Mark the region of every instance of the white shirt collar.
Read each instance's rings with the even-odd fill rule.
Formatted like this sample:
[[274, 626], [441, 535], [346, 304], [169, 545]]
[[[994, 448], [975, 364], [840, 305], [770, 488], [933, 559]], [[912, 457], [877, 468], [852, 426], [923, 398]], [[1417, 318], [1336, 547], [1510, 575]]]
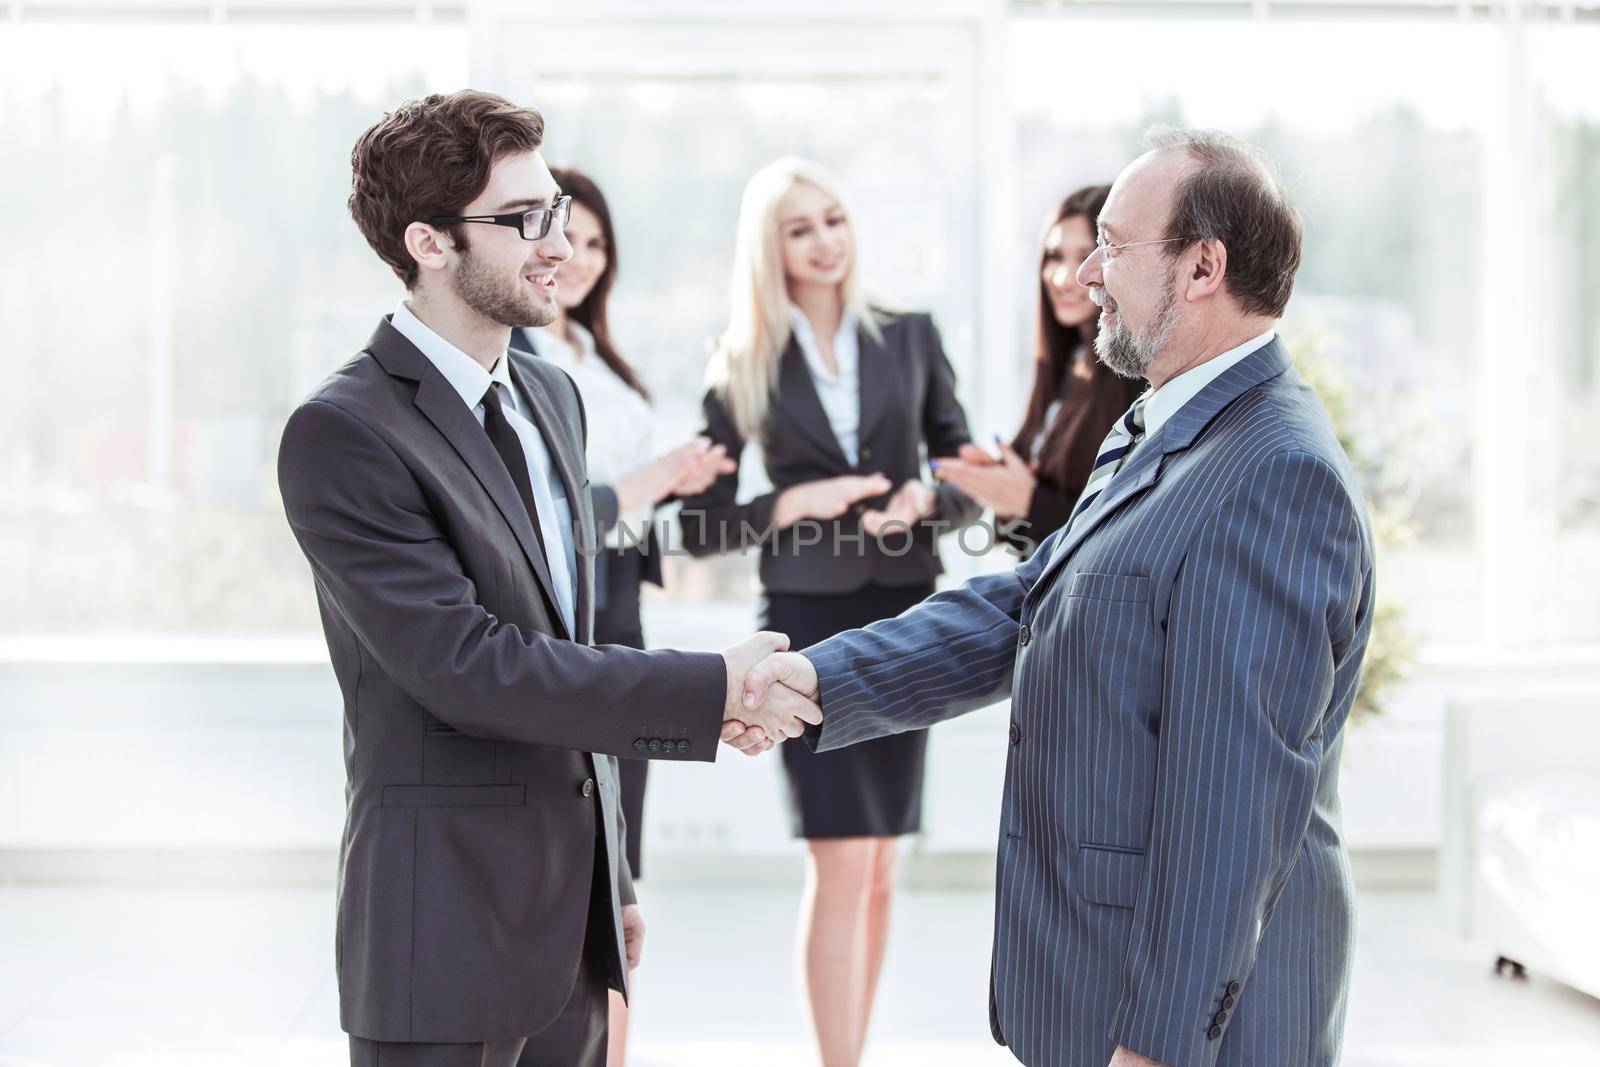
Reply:
[[1145, 435], [1150, 438], [1175, 414], [1206, 387], [1230, 368], [1275, 339], [1275, 330], [1270, 330], [1193, 368], [1164, 383], [1160, 388], [1146, 394], [1144, 413]]
[[403, 299], [398, 305], [391, 319], [391, 325], [421, 351], [435, 366], [460, 396], [469, 410], [476, 410], [493, 381], [506, 385], [511, 404], [516, 404], [506, 358], [502, 357], [496, 362], [493, 372], [487, 371], [473, 358], [446, 340], [415, 316]]
[[[788, 306], [790, 321], [793, 329], [797, 335], [814, 343], [815, 333], [809, 318], [799, 306], [791, 302]], [[856, 325], [855, 315], [852, 309], [846, 307], [843, 312], [838, 330], [835, 339], [848, 335], [853, 335]]]

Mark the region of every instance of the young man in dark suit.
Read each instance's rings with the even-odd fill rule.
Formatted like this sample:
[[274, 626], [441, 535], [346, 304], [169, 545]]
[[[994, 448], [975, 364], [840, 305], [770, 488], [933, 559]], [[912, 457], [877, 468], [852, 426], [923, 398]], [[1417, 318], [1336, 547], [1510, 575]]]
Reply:
[[[721, 655], [591, 646], [594, 521], [583, 456], [588, 429], [577, 391], [563, 372], [507, 349], [512, 328], [547, 323], [554, 313], [556, 267], [572, 254], [563, 232], [568, 206], [539, 153], [543, 119], [490, 93], [461, 92], [407, 103], [375, 124], [355, 145], [350, 211], [369, 242], [409, 292], [365, 346], [289, 418], [280, 449], [279, 481], [289, 522], [311, 566], [327, 641], [344, 698], [347, 818], [340, 860], [337, 959], [342, 1021], [355, 1065], [596, 1065], [605, 1061], [606, 987], [624, 988], [644, 936], [625, 863], [613, 757], [711, 761], [745, 670], [787, 639], [762, 633]], [[802, 718], [773, 716], [762, 723], [769, 738], [799, 735]]]

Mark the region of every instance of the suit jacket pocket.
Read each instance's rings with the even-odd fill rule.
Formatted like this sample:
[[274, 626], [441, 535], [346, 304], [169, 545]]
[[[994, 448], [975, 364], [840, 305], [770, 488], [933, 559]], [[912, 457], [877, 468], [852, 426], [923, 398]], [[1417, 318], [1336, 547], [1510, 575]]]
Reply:
[[392, 785], [384, 787], [382, 806], [403, 807], [498, 806], [522, 806], [525, 802], [526, 786], [519, 784], [496, 785]]
[[1083, 844], [1079, 849], [1077, 888], [1078, 895], [1087, 902], [1130, 909], [1134, 908], [1142, 879], [1145, 857], [1142, 851], [1118, 847]]
[[1149, 579], [1142, 575], [1079, 572], [1072, 575], [1068, 588], [1068, 597], [1127, 602], [1148, 602], [1150, 598]]

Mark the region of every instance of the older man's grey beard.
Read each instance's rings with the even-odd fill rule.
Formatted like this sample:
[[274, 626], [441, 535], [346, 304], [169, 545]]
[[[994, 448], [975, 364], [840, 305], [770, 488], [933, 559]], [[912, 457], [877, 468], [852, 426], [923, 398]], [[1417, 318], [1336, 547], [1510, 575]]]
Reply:
[[488, 268], [472, 253], [470, 246], [463, 249], [454, 274], [457, 289], [464, 302], [475, 311], [501, 325], [515, 328], [547, 325], [556, 318], [555, 298], [544, 298], [528, 293], [523, 285], [520, 273], [510, 281]]
[[1175, 267], [1166, 278], [1166, 294], [1151, 328], [1143, 333], [1131, 333], [1120, 314], [1111, 326], [1102, 325], [1095, 338], [1095, 350], [1102, 363], [1118, 375], [1127, 379], [1141, 379], [1146, 377], [1149, 367], [1170, 341], [1177, 325], [1176, 272]]

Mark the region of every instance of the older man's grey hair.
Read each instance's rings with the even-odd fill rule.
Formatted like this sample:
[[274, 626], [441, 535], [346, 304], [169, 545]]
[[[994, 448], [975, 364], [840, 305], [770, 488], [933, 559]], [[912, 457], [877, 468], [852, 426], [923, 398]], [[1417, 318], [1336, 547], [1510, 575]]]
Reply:
[[[1165, 237], [1217, 240], [1226, 248], [1227, 262], [1223, 285], [1247, 314], [1281, 317], [1290, 297], [1302, 254], [1303, 224], [1300, 215], [1283, 190], [1264, 154], [1245, 142], [1221, 131], [1159, 126], [1147, 130], [1143, 143], [1150, 151], [1185, 151], [1197, 165], [1178, 182]], [[1165, 248], [1168, 258], [1178, 258], [1190, 245], [1176, 241]]]

